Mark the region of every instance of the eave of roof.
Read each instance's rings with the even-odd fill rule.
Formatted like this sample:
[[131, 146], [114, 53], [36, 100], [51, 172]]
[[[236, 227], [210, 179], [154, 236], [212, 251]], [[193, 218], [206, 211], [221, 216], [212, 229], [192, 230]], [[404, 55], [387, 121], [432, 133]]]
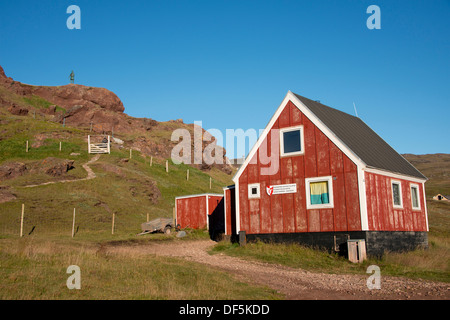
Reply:
[[396, 151], [367, 125], [359, 118], [304, 97], [294, 93], [295, 96], [315, 115], [358, 157], [368, 166], [375, 168], [427, 180], [427, 178], [402, 156]]

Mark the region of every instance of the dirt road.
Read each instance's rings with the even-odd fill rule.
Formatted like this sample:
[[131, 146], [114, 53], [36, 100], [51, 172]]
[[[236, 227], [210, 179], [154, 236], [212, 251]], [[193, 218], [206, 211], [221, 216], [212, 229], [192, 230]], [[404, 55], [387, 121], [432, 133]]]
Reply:
[[313, 299], [326, 300], [330, 299], [337, 300], [358, 299], [362, 300], [377, 299], [421, 299], [448, 300], [450, 297], [448, 284], [414, 280], [392, 277], [383, 277], [381, 269], [381, 289], [368, 290], [366, 282], [370, 275], [343, 275], [315, 273], [283, 266], [247, 260], [220, 254], [210, 255], [207, 251], [216, 243], [209, 240], [200, 240], [198, 241], [180, 241], [156, 242], [143, 245], [110, 245], [106, 249], [111, 252], [127, 254], [131, 251], [148, 254], [176, 257], [204, 264], [228, 272], [241, 281], [249, 283], [267, 286], [285, 295], [286, 299], [309, 300]]

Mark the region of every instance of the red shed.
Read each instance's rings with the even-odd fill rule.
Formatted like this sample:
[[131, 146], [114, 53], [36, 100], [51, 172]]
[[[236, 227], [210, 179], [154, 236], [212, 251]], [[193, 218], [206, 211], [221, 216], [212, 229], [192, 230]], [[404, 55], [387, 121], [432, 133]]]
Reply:
[[[360, 119], [289, 91], [251, 151], [233, 179], [235, 186], [235, 230], [230, 230], [233, 212], [225, 205], [226, 219], [226, 232], [245, 233], [247, 239], [294, 241], [338, 249], [347, 239], [365, 239], [368, 254], [379, 254], [386, 250], [402, 250], [427, 245], [428, 226], [425, 195], [425, 177], [381, 138]], [[225, 199], [230, 198], [231, 188], [225, 188]]]
[[182, 196], [175, 198], [176, 224], [183, 228], [201, 229], [206, 228], [211, 231], [216, 231], [223, 228], [224, 221], [223, 212], [223, 195], [219, 194], [199, 194], [195, 195]]

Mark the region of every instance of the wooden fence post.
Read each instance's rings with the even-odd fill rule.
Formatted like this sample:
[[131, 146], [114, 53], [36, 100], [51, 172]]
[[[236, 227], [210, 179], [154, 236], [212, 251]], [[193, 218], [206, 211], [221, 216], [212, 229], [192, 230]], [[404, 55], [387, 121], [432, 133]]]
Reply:
[[130, 147], [130, 152], [129, 159], [133, 158], [132, 157], [132, 150]]
[[166, 160], [166, 173], [170, 172], [169, 171], [168, 166], [168, 160]]
[[62, 148], [61, 141], [59, 143], [59, 150], [60, 152]]
[[76, 212], [75, 207], [73, 213], [73, 217], [72, 232], [72, 238], [74, 237], [75, 229], [75, 218]]
[[210, 176], [210, 190], [212, 187], [212, 178]]
[[150, 162], [150, 168], [152, 165], [153, 157], [151, 155]]
[[90, 136], [91, 135], [88, 135], [88, 154], [92, 153], [91, 152]]
[[26, 151], [28, 154], [29, 143], [27, 139], [26, 144]]
[[24, 212], [24, 204], [22, 204], [21, 218], [20, 229], [20, 237], [24, 236], [23, 235], [23, 228]]
[[112, 234], [114, 234], [114, 230], [115, 220], [115, 213], [113, 213], [112, 220]]
[[189, 180], [189, 169], [187, 169], [187, 174], [186, 179]]

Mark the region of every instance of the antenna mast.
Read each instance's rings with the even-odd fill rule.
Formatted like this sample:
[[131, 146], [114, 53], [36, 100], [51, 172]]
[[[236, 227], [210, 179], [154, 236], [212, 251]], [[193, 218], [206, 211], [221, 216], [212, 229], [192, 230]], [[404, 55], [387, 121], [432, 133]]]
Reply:
[[353, 101], [353, 104], [356, 116], [357, 117], [359, 118], [356, 107], [355, 103]]

